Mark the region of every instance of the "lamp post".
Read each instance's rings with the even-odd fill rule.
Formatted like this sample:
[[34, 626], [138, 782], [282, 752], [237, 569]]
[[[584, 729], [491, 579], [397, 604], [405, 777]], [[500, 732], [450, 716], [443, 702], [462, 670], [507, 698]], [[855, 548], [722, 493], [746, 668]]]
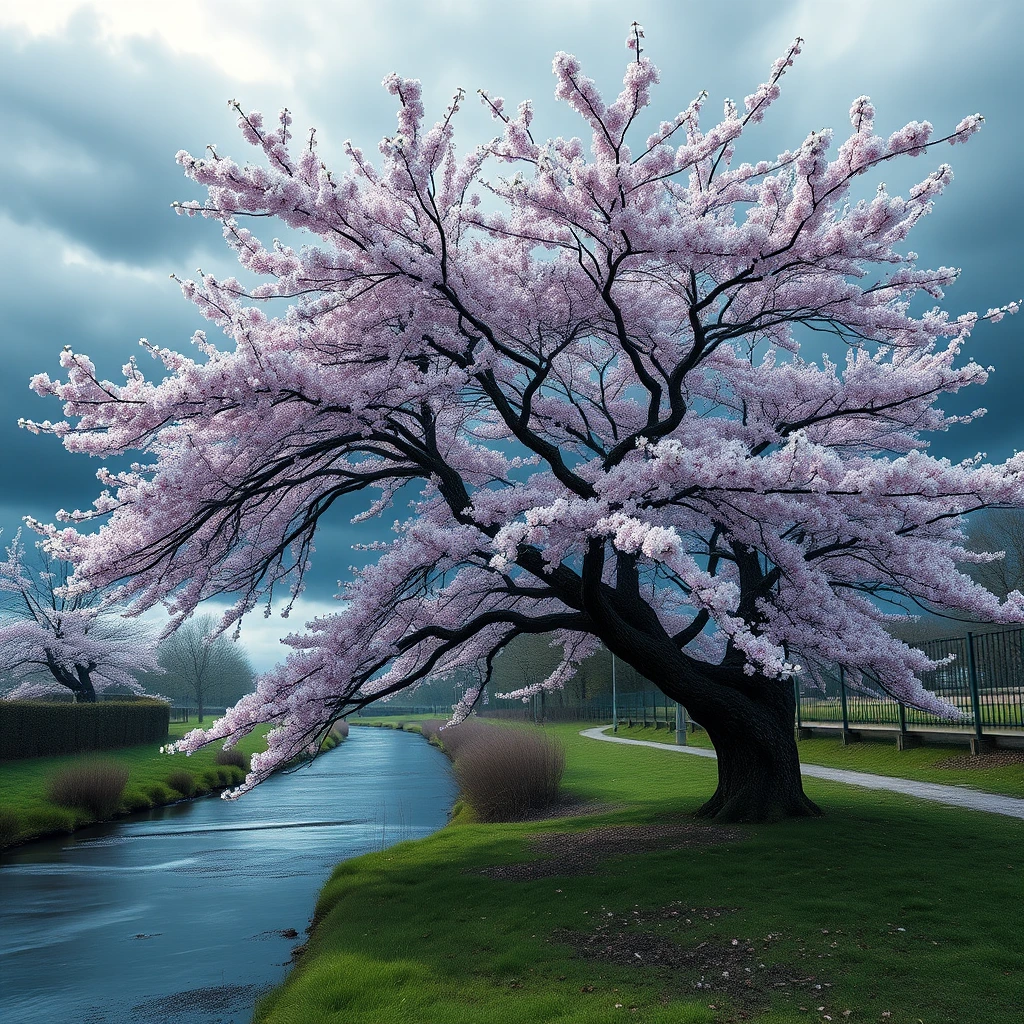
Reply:
[[677, 745], [687, 745], [687, 737], [686, 733], [687, 723], [687, 714], [685, 709], [682, 705], [677, 703], [675, 720], [676, 742]]
[[617, 704], [616, 669], [616, 659], [613, 652], [611, 656], [612, 662], [612, 699], [613, 721], [613, 732], [617, 732], [618, 725]]

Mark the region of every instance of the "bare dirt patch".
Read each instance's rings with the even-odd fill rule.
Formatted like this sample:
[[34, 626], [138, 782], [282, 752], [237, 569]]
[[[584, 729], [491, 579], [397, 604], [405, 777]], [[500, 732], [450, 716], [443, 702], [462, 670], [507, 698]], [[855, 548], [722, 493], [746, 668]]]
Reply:
[[688, 907], [676, 901], [666, 907], [605, 916], [602, 909], [598, 924], [591, 932], [556, 928], [548, 941], [569, 945], [579, 957], [629, 968], [656, 970], [672, 991], [728, 999], [741, 1008], [765, 1002], [771, 993], [805, 993], [808, 1004], [825, 996], [832, 985], [802, 966], [769, 962], [771, 945], [783, 936], [773, 933], [758, 939], [731, 936], [726, 932], [712, 937], [670, 939], [667, 934], [658, 934], [652, 929], [665, 928], [668, 933], [696, 929], [707, 921], [720, 928], [734, 910], [718, 907]]
[[1014, 765], [1024, 765], [1024, 750], [1004, 750], [984, 752], [978, 755], [962, 754], [952, 755], [935, 762], [935, 767], [947, 769], [986, 769], [999, 768]]
[[580, 799], [576, 797], [566, 796], [548, 807], [531, 811], [525, 820], [530, 821], [540, 821], [568, 817], [580, 817], [612, 813], [623, 810], [627, 805], [622, 803], [612, 803]]
[[530, 847], [541, 859], [518, 863], [490, 866], [473, 872], [501, 880], [525, 881], [558, 875], [583, 875], [592, 873], [599, 861], [615, 856], [657, 850], [694, 849], [738, 841], [745, 835], [739, 828], [691, 824], [665, 824], [667, 825], [603, 826], [573, 832], [543, 833], [530, 837]]

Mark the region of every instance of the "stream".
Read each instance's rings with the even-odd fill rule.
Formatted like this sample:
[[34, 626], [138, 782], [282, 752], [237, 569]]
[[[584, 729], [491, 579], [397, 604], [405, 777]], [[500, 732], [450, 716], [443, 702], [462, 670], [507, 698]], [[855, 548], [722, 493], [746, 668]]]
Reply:
[[300, 770], [276, 775], [236, 802], [207, 798], [183, 802], [56, 839], [39, 840], [0, 855], [0, 1019], [6, 1024], [45, 1024], [68, 1021], [86, 1024], [247, 1024], [258, 996], [285, 978], [292, 949], [302, 942], [319, 891], [337, 862], [408, 839], [423, 837], [444, 825], [456, 794], [445, 756], [417, 736], [389, 729], [353, 728], [347, 741]]

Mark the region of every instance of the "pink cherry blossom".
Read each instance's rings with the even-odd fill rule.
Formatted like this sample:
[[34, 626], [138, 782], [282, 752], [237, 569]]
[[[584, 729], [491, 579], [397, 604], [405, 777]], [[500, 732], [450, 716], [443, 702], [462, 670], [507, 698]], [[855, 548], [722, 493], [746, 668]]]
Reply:
[[7, 558], [0, 563], [0, 666], [22, 682], [4, 695], [4, 699], [36, 699], [70, 691], [78, 701], [93, 701], [97, 694], [112, 688], [140, 696], [146, 692], [137, 675], [160, 672], [152, 636], [145, 628], [125, 621], [113, 608], [105, 607], [97, 594], [66, 595], [67, 566], [41, 552], [37, 566], [29, 565], [20, 531], [6, 549]]
[[[973, 418], [944, 412], [942, 397], [985, 382], [988, 371], [963, 354], [979, 321], [1017, 312], [1017, 302], [953, 317], [937, 306], [912, 314], [919, 293], [940, 301], [960, 271], [920, 266], [906, 239], [953, 178], [948, 164], [929, 171], [906, 195], [851, 199], [855, 178], [970, 137], [982, 124], [974, 115], [947, 132], [917, 120], [886, 137], [874, 135], [875, 106], [864, 95], [852, 102], [849, 138], [814, 130], [795, 151], [736, 166], [736, 141], [769, 112], [803, 45], [798, 38], [739, 106], [727, 99], [719, 123], [701, 125], [706, 93], [638, 138], [659, 76], [634, 25], [621, 94], [608, 104], [575, 56], [555, 55], [555, 94], [580, 115], [584, 138], [542, 140], [529, 102], [510, 113], [503, 100], [479, 93], [502, 134], [458, 156], [453, 138], [463, 94], [428, 128], [420, 83], [390, 74], [383, 84], [399, 105], [397, 131], [382, 141], [376, 162], [349, 143], [347, 172], [322, 165], [313, 132], [293, 134], [287, 112], [273, 126], [231, 101], [253, 162], [177, 154], [186, 176], [207, 189], [206, 201], [175, 204], [176, 213], [219, 220], [226, 241], [257, 286], [201, 274], [180, 287], [215, 330], [195, 335], [191, 354], [142, 346], [157, 364], [152, 378], [130, 359], [121, 382], [102, 380], [87, 355], [64, 351], [62, 380], [36, 375], [32, 387], [63, 402], [65, 420], [24, 425], [58, 435], [68, 450], [111, 459], [130, 450], [147, 453], [130, 471], [106, 473], [94, 508], [60, 514], [65, 526], [37, 524], [53, 555], [75, 563], [70, 593], [116, 585], [134, 613], [164, 603], [179, 623], [205, 599], [235, 595], [224, 629], [278, 593], [301, 594], [320, 520], [337, 501], [365, 494], [357, 520], [389, 520], [391, 507], [413, 508], [369, 546], [380, 557], [342, 585], [338, 610], [285, 640], [291, 654], [216, 724], [185, 737], [182, 749], [236, 739], [258, 722], [274, 722], [269, 751], [254, 758], [244, 791], [311, 742], [329, 721], [439, 674], [470, 668], [480, 680], [454, 714], [461, 718], [488, 684], [494, 657], [520, 633], [551, 633], [565, 657], [543, 687], [560, 687], [599, 641], [682, 703], [707, 727], [726, 769], [706, 812], [736, 817], [806, 812], [791, 735], [791, 674], [834, 664], [920, 708], [955, 715], [919, 681], [935, 663], [886, 632], [891, 616], [921, 607], [1022, 623], [1024, 596], [1014, 592], [1003, 604], [964, 574], [963, 516], [986, 506], [1024, 506], [1024, 454], [997, 465], [928, 456], [929, 435]], [[261, 237], [268, 219], [308, 235], [302, 250]], [[814, 332], [827, 332], [833, 354], [813, 349]]]

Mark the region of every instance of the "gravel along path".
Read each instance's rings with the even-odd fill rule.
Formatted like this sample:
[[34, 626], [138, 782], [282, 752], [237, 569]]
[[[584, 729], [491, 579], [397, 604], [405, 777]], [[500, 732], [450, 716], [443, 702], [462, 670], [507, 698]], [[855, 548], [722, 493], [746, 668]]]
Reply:
[[[801, 771], [806, 776], [873, 789], [885, 790], [949, 805], [984, 811], [1024, 819], [1024, 798], [1019, 798], [987, 793], [967, 788], [911, 780], [801, 763]], [[712, 758], [716, 756], [713, 750], [688, 746], [679, 746], [651, 741], [629, 739], [606, 735], [610, 725], [582, 730], [580, 734], [589, 738], [617, 743], [637, 745]]]

